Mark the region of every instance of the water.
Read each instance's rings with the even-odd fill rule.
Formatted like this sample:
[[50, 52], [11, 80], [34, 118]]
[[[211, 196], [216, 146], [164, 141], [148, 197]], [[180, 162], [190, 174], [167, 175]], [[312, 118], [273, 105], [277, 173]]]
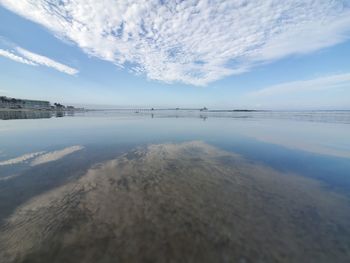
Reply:
[[297, 262], [347, 262], [350, 257], [350, 111], [298, 112], [208, 112], [171, 110], [143, 112], [113, 111], [96, 111], [65, 114], [31, 113], [7, 113], [1, 115], [0, 128], [0, 262], [94, 262], [112, 262], [116, 259], [122, 262]]

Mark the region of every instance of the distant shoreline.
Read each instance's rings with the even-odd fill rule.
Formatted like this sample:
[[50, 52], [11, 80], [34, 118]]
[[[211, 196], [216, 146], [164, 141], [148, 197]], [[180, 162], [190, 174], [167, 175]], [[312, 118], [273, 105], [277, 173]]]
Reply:
[[4, 108], [0, 108], [0, 111], [5, 112], [80, 112], [87, 111], [89, 110], [76, 108], [72, 109], [20, 109]]
[[350, 111], [350, 110], [341, 110], [337, 109], [333, 110], [326, 110], [322, 109], [318, 110], [309, 110], [305, 109], [295, 110], [266, 110], [244, 109], [221, 109], [203, 110], [196, 108], [112, 108], [108, 109], [108, 108], [104, 109], [84, 108], [77, 108], [69, 109], [65, 108], [61, 109], [29, 109], [21, 108], [17, 109], [9, 108], [0, 108], [0, 112], [80, 112], [103, 111], [111, 111], [130, 112], [134, 112], [138, 113], [145, 112], [170, 111], [194, 111], [204, 113], [213, 113], [244, 112], [346, 112]]
[[138, 111], [143, 112], [148, 111], [146, 112], [166, 111], [189, 111], [208, 112], [266, 112], [271, 110], [260, 110], [240, 109], [228, 109], [230, 110], [221, 109], [205, 110], [197, 108], [112, 108], [110, 109], [86, 109], [84, 110], [93, 111]]

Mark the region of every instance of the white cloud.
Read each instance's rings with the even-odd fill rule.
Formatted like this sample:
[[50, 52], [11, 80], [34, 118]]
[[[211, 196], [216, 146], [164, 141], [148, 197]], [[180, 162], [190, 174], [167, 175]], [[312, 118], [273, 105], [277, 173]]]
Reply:
[[47, 57], [33, 53], [27, 50], [18, 47], [17, 49], [18, 53], [25, 57], [26, 58], [38, 64], [52, 68], [53, 68], [59, 71], [70, 75], [74, 75], [78, 73], [78, 70], [63, 64], [62, 64]]
[[297, 81], [290, 82], [279, 84], [264, 88], [260, 90], [253, 92], [249, 94], [250, 96], [261, 97], [267, 97], [284, 95], [288, 95], [298, 93], [315, 92], [324, 90], [344, 88], [350, 88], [350, 73], [346, 73], [344, 74], [339, 74], [321, 77], [309, 80]]
[[146, 74], [148, 78], [169, 82], [179, 81], [196, 85], [203, 85], [227, 76], [244, 72], [257, 64], [268, 62], [293, 54], [303, 54], [339, 43], [349, 38], [350, 24], [350, 4], [348, 0], [326, 0], [322, 1], [306, 0], [213, 0], [181, 1], [169, 0], [162, 4], [157, 0], [126, 0], [122, 1], [112, 0], [76, 0], [72, 1], [40, 0], [0, 0], [0, 4], [13, 11], [52, 30], [59, 37], [72, 41], [89, 54], [114, 63], [119, 66], [131, 68], [136, 74]]
[[16, 53], [9, 51], [1, 49], [0, 50], [0, 56], [2, 56], [21, 63], [34, 66], [40, 65], [52, 68], [64, 73], [71, 75], [76, 75], [79, 71], [76, 69], [63, 64], [53, 60], [47, 57], [31, 52], [20, 47], [16, 47]]
[[38, 64], [26, 59], [11, 52], [6, 50], [0, 49], [0, 56], [2, 56], [21, 63], [34, 66]]

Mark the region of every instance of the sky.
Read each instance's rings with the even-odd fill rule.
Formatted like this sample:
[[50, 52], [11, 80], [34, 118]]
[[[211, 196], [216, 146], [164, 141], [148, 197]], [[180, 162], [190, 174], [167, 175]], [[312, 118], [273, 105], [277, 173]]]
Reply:
[[256, 109], [350, 109], [350, 0], [184, 0], [121, 0], [0, 0], [0, 96], [46, 100], [68, 104], [96, 107], [201, 107], [231, 109], [245, 108]]

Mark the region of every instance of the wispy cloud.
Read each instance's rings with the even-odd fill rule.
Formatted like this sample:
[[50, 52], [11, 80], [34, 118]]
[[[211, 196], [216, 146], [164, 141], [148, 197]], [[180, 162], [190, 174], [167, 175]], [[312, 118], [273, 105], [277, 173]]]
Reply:
[[264, 88], [260, 90], [253, 92], [249, 94], [250, 96], [261, 97], [267, 97], [285, 95], [293, 94], [298, 93], [315, 92], [324, 90], [344, 88], [350, 88], [350, 73], [346, 73], [344, 74], [339, 74], [321, 77], [309, 80], [297, 81], [290, 82], [279, 84]]
[[16, 47], [14, 51], [10, 51], [2, 49], [0, 49], [0, 56], [2, 56], [10, 59], [14, 61], [33, 66], [37, 66], [40, 65], [52, 68], [66, 74], [73, 75], [77, 74], [79, 71], [76, 69], [63, 64], [53, 60], [47, 57], [31, 52], [20, 47]]
[[21, 63], [29, 65], [36, 66], [37, 64], [31, 61], [26, 59], [11, 52], [6, 50], [0, 49], [0, 56], [2, 56], [15, 61]]
[[350, 102], [349, 98], [350, 94], [350, 73], [341, 73], [332, 75], [315, 77], [311, 79], [296, 81], [285, 82], [265, 87], [248, 92], [241, 96], [237, 102], [250, 107], [265, 109], [288, 109], [292, 110], [309, 109], [350, 109]]
[[221, 1], [217, 0], [179, 1], [147, 1], [141, 0], [127, 1], [105, 0], [101, 1], [87, 0], [64, 1], [48, 0], [0, 0], [0, 4], [13, 11], [52, 30], [59, 37], [72, 41], [89, 54], [111, 62], [122, 67], [126, 66], [137, 74], [146, 74], [148, 78], [168, 82], [180, 81], [196, 85], [204, 85], [229, 75], [242, 73], [261, 63], [269, 62], [289, 55], [307, 53], [339, 43], [349, 38], [350, 24], [350, 6], [347, 0], [334, 1], [330, 0], [319, 1], [309, 0], [255, 0], [239, 1], [233, 0]]
[[53, 60], [47, 57], [40, 55], [34, 53], [24, 49], [18, 47], [17, 50], [21, 55], [30, 60], [40, 65], [41, 65], [55, 69], [59, 71], [70, 75], [74, 75], [78, 73], [78, 70]]

